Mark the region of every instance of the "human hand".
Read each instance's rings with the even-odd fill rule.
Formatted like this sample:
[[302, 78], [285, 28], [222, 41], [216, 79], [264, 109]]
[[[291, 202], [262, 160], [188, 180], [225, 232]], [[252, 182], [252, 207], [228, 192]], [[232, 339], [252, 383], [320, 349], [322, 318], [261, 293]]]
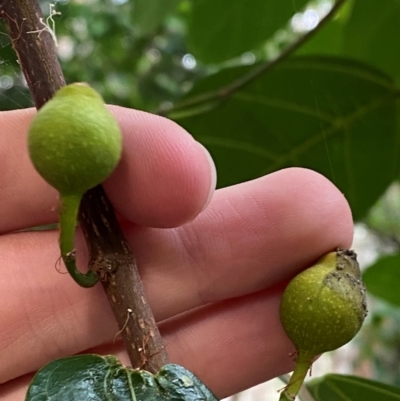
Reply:
[[[195, 373], [217, 396], [222, 398], [291, 370], [294, 364], [288, 355], [294, 348], [284, 333], [279, 320], [279, 304], [281, 293], [288, 279], [335, 247], [350, 247], [353, 230], [350, 210], [344, 196], [324, 177], [309, 170], [295, 168], [283, 170], [255, 180], [213, 192], [215, 171], [204, 149], [181, 128], [169, 120], [141, 112], [112, 107], [124, 133], [124, 148], [122, 162], [104, 186], [121, 219], [122, 226], [136, 258], [150, 303], [172, 362], [179, 363]], [[2, 298], [0, 311], [0, 399], [6, 401], [22, 401], [34, 371], [54, 359], [83, 352], [118, 355], [124, 363], [129, 364], [121, 342], [112, 344], [118, 329], [100, 284], [89, 290], [80, 287], [66, 274], [59, 274], [54, 266], [59, 256], [57, 231], [14, 232], [25, 228], [57, 222], [57, 193], [44, 182], [34, 170], [27, 155], [26, 132], [35, 111], [29, 110], [0, 113], [0, 156], [1, 164], [0, 187], [0, 248], [1, 266], [0, 291]], [[77, 254], [82, 269], [87, 259], [82, 237], [78, 235]]]

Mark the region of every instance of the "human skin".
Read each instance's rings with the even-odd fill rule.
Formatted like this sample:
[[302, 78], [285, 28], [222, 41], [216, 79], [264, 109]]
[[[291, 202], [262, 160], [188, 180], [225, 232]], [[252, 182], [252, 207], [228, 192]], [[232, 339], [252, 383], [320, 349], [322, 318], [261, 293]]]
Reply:
[[[169, 120], [145, 113], [117, 107], [109, 107], [120, 123], [124, 139], [122, 161], [104, 186], [120, 218], [124, 232], [135, 255], [147, 294], [172, 362], [181, 364], [196, 373], [220, 399], [294, 369], [290, 354], [295, 350], [284, 333], [279, 320], [279, 300], [286, 281], [336, 247], [349, 247], [352, 241], [353, 227], [351, 212], [343, 194], [324, 177], [313, 171], [297, 168], [285, 169], [252, 181], [215, 191], [215, 170], [208, 154], [187, 132]], [[5, 401], [22, 401], [33, 372], [53, 359], [88, 351], [119, 356], [124, 363], [130, 364], [120, 342], [113, 343], [117, 328], [100, 284], [91, 289], [82, 289], [66, 274], [60, 274], [54, 266], [59, 256], [57, 231], [15, 232], [20, 229], [57, 222], [57, 193], [40, 178], [29, 161], [26, 143], [27, 128], [35, 112], [31, 110], [0, 112], [0, 255], [1, 265], [0, 288], [0, 400]], [[77, 232], [77, 254], [82, 269], [87, 259], [82, 236]]]

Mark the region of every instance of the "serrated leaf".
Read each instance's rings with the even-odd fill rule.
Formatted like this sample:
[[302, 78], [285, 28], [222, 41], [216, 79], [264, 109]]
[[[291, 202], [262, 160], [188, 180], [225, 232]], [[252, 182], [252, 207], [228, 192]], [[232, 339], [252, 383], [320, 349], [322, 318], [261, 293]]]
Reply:
[[400, 254], [397, 254], [380, 258], [375, 264], [366, 269], [363, 275], [363, 280], [367, 287], [368, 292], [396, 306], [400, 306], [400, 294], [399, 290], [400, 286]]
[[87, 354], [60, 359], [52, 362], [38, 371], [30, 385], [25, 401], [70, 401], [74, 400], [99, 401], [218, 401], [215, 397], [199, 379], [184, 367], [173, 364], [166, 365], [155, 375], [143, 370], [134, 370], [122, 366], [116, 357]]
[[141, 35], [147, 34], [155, 30], [163, 21], [167, 15], [175, 9], [180, 2], [180, 0], [135, 0], [133, 10], [133, 23], [139, 31]]
[[[398, 176], [400, 155], [396, 105], [396, 87], [389, 77], [367, 65], [345, 59], [329, 57], [310, 57], [293, 58], [281, 64], [243, 88], [237, 91], [218, 107], [210, 110], [183, 108], [180, 114], [171, 115], [209, 149], [216, 162], [219, 187], [240, 183], [289, 166], [299, 166], [316, 170], [333, 181], [345, 195], [349, 201], [356, 219], [361, 218], [374, 203], [390, 183]], [[233, 68], [225, 70], [198, 83], [188, 97], [199, 95], [225, 86], [249, 73], [249, 68]]]
[[329, 374], [320, 378], [314, 379], [307, 383], [307, 387], [316, 401], [400, 401], [400, 388], [375, 381], [353, 376]]
[[278, 29], [283, 27], [295, 13], [302, 9], [307, 2], [306, 0], [298, 0], [294, 2], [290, 0], [254, 0], [250, 2], [246, 0], [197, 0], [193, 2], [188, 28], [188, 43], [189, 49], [197, 58], [206, 63], [217, 63], [240, 55], [246, 51], [250, 51], [272, 36]]

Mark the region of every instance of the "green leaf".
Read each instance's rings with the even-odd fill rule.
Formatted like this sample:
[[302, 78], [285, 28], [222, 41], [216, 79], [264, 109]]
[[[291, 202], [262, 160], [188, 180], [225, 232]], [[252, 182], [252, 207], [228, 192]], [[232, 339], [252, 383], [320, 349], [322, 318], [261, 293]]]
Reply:
[[[183, 108], [180, 114], [171, 115], [209, 149], [216, 162], [220, 187], [240, 183], [289, 166], [299, 166], [316, 170], [333, 181], [349, 200], [356, 220], [361, 218], [387, 187], [398, 175], [400, 158], [396, 108], [396, 87], [390, 79], [379, 71], [362, 64], [349, 60], [330, 57], [297, 57], [283, 63], [261, 76], [250, 84], [237, 91], [218, 107], [213, 102], [207, 103], [212, 110]], [[223, 87], [247, 73], [250, 68], [234, 68], [224, 70], [198, 83], [186, 99], [189, 103], [190, 97]]]
[[399, 290], [400, 286], [400, 254], [387, 256], [380, 259], [373, 265], [366, 269], [363, 275], [363, 280], [367, 287], [368, 292], [389, 302], [397, 306], [400, 306], [400, 294]]
[[295, 55], [328, 55], [343, 56], [342, 47], [342, 40], [343, 30], [349, 18], [353, 5], [352, 1], [348, 1], [343, 4], [335, 14], [334, 17], [320, 27], [319, 27], [317, 32], [310, 38], [296, 51]]
[[334, 374], [329, 374], [319, 378], [315, 379], [307, 383], [307, 386], [316, 401], [400, 401], [400, 388], [375, 381], [353, 376], [340, 375]]
[[296, 53], [296, 55], [340, 55], [342, 50], [341, 45], [342, 47], [341, 36], [342, 38], [343, 25], [342, 21], [336, 19], [330, 21], [324, 26], [309, 40], [302, 45]]
[[307, 4], [307, 0], [254, 0], [250, 2], [246, 0], [197, 0], [193, 2], [188, 28], [188, 43], [189, 49], [197, 58], [206, 63], [217, 63], [240, 55], [257, 47], [269, 38], [280, 28], [284, 26], [294, 14]]
[[165, 17], [175, 9], [180, 2], [180, 0], [135, 0], [133, 10], [133, 23], [139, 31], [141, 35], [145, 35], [153, 31], [164, 21]]
[[79, 400], [104, 401], [218, 401], [215, 397], [201, 381], [189, 371], [181, 366], [172, 364], [166, 365], [155, 375], [143, 370], [135, 370], [123, 367], [116, 357], [87, 354], [57, 360], [52, 362], [38, 371], [30, 385], [25, 401], [64, 401]]
[[343, 32], [343, 50], [344, 54], [370, 63], [396, 78], [400, 83], [400, 50], [397, 41], [392, 39], [400, 37], [400, 2], [397, 0], [386, 0], [382, 2], [381, 0], [355, 0], [353, 10], [351, 16]]

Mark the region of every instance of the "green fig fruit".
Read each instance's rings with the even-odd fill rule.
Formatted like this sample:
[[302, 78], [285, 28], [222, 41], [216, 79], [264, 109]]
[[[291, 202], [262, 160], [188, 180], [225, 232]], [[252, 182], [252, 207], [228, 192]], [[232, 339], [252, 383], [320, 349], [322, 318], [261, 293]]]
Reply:
[[77, 283], [84, 287], [92, 287], [98, 280], [97, 274], [91, 271], [82, 274], [78, 269], [75, 262], [74, 237], [76, 224], [81, 198], [86, 191], [104, 181], [112, 172], [120, 160], [122, 148], [122, 137], [118, 123], [106, 107], [102, 98], [95, 90], [86, 84], [76, 83], [62, 88], [40, 109], [30, 125], [28, 133], [28, 149], [32, 163], [41, 176], [60, 193], [59, 217], [60, 221], [60, 245], [61, 255], [70, 274]]
[[294, 400], [296, 395], [313, 360], [319, 354], [338, 348], [351, 340], [360, 329], [367, 314], [366, 299], [366, 289], [361, 280], [361, 274], [355, 252], [343, 249], [338, 249], [321, 258], [316, 264], [300, 273], [290, 281], [283, 294], [280, 307], [280, 317], [284, 330], [296, 348], [295, 369], [288, 385], [281, 394], [280, 401]]
[[109, 176], [119, 162], [122, 148], [121, 132], [117, 122], [111, 113], [107, 109], [101, 96], [90, 86], [80, 83], [75, 83], [62, 88], [40, 109], [30, 125], [28, 135], [28, 147], [31, 160], [35, 168], [43, 178], [63, 195], [81, 195], [89, 189], [99, 184]]
[[361, 280], [361, 275], [355, 252], [341, 249], [335, 252], [329, 253], [322, 258], [313, 266], [305, 270], [292, 279], [286, 288], [282, 297], [280, 309], [281, 320], [285, 331], [295, 346], [297, 351], [302, 350], [310, 352], [315, 355], [338, 348], [351, 340], [360, 329], [366, 315], [366, 292], [365, 287]]

